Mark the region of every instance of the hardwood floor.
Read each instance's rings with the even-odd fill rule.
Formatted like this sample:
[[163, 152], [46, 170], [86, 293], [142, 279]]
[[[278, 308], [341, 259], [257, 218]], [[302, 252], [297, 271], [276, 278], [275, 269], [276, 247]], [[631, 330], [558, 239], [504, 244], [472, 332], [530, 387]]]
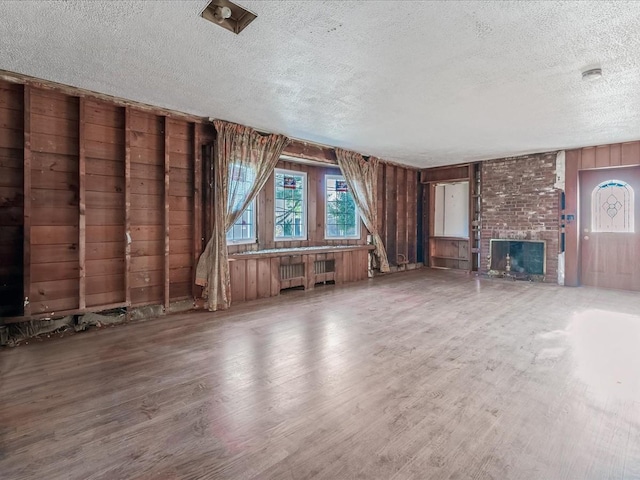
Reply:
[[327, 287], [239, 305], [224, 313], [185, 314], [0, 350], [0, 479], [405, 479], [640, 479], [640, 298], [637, 293], [482, 279], [441, 271], [421, 270], [338, 287]]

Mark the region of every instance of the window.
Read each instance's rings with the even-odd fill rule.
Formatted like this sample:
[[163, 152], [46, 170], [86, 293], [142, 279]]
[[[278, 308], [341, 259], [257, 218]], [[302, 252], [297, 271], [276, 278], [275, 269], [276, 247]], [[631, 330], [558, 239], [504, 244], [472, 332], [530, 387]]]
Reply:
[[435, 187], [434, 236], [464, 238], [468, 238], [469, 234], [469, 182], [463, 182], [437, 184]]
[[[247, 207], [226, 234], [227, 244], [254, 243], [256, 239], [255, 218], [255, 199]], [[253, 184], [253, 170], [236, 164], [230, 164], [229, 202], [233, 202], [242, 203]]]
[[325, 239], [360, 238], [360, 221], [353, 195], [348, 191], [348, 187], [344, 177], [337, 175], [325, 175]]
[[274, 232], [275, 240], [305, 240], [307, 237], [306, 218], [307, 201], [306, 186], [307, 177], [305, 172], [290, 171], [277, 169], [275, 171], [275, 219], [274, 223], [275, 227]]
[[592, 192], [592, 230], [595, 232], [634, 232], [634, 192], [630, 185], [623, 181], [617, 180], [608, 180], [599, 184]]

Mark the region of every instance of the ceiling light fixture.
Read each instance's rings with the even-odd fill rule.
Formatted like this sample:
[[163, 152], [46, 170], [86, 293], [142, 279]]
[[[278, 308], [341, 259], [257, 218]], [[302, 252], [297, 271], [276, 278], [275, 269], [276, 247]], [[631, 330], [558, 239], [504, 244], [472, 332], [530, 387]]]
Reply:
[[602, 76], [602, 69], [600, 68], [591, 68], [593, 69], [589, 69], [582, 72], [582, 79], [586, 81], [593, 81], [601, 78]]
[[217, 6], [214, 13], [214, 17], [218, 23], [221, 23], [227, 19], [231, 18], [232, 13], [230, 8], [226, 6]]
[[234, 33], [238, 34], [258, 16], [238, 5], [228, 0], [212, 0], [202, 12], [201, 16], [207, 20], [220, 26]]

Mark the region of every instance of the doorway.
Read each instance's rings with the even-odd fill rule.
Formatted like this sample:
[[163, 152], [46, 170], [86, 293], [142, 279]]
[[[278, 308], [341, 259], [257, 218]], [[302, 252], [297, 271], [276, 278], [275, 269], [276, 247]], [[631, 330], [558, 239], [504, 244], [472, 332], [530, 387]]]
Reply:
[[580, 171], [580, 210], [581, 284], [599, 287], [640, 291], [640, 167], [626, 167], [622, 168], [590, 170]]

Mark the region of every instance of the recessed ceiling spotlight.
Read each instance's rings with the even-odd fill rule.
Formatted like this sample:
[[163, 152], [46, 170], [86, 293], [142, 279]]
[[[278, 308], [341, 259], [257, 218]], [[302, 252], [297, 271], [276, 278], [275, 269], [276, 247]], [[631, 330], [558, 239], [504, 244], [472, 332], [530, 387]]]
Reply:
[[589, 69], [582, 72], [582, 79], [586, 81], [593, 81], [601, 78], [602, 76], [602, 69], [600, 68], [591, 68], [593, 69]]
[[226, 6], [217, 6], [214, 13], [214, 17], [218, 23], [220, 23], [227, 19], [231, 17], [232, 13], [230, 8]]
[[201, 14], [202, 17], [234, 33], [238, 34], [257, 17], [257, 15], [238, 5], [228, 0], [211, 0]]

